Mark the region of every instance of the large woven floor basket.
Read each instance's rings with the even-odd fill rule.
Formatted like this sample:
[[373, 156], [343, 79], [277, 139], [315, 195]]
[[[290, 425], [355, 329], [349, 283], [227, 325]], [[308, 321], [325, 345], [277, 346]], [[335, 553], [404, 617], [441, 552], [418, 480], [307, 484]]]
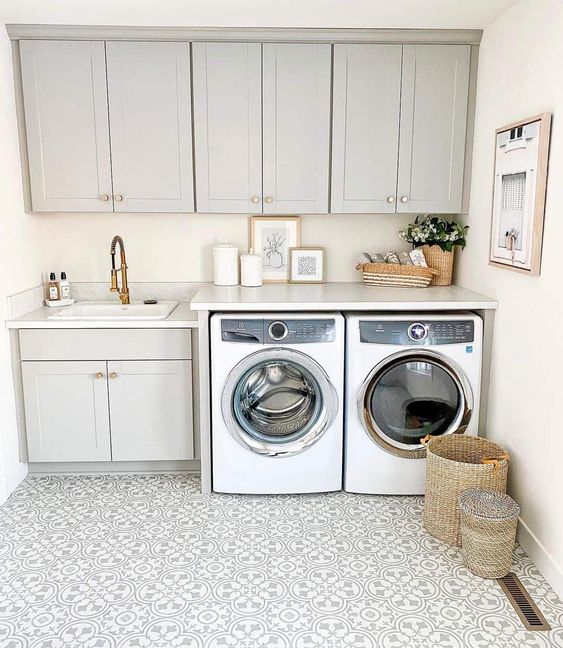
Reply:
[[447, 544], [461, 546], [459, 499], [461, 493], [467, 489], [486, 489], [505, 493], [508, 469], [508, 455], [500, 445], [483, 438], [458, 434], [432, 438], [427, 446], [427, 461], [423, 526], [433, 536]]
[[408, 287], [427, 287], [430, 283], [432, 279], [438, 272], [430, 268], [420, 267], [409, 265], [392, 264], [388, 263], [367, 263], [356, 266], [357, 271], [361, 269], [364, 283], [368, 285], [379, 286]]

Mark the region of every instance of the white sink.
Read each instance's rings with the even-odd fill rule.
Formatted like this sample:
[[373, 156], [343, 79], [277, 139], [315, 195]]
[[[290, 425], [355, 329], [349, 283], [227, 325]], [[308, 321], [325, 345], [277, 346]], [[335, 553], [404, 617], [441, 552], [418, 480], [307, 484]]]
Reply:
[[79, 302], [63, 308], [59, 311], [48, 316], [48, 319], [67, 320], [150, 320], [161, 320], [167, 318], [178, 305], [177, 301], [159, 301], [155, 304], [146, 304], [139, 302], [124, 305], [118, 302], [101, 301], [103, 302]]

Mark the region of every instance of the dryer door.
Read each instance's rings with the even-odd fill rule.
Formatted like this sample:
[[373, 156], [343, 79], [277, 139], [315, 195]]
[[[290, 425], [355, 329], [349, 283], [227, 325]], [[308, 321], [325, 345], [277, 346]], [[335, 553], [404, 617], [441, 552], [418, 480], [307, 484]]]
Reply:
[[358, 399], [359, 414], [366, 430], [373, 440], [394, 455], [411, 458], [425, 457], [426, 451], [421, 441], [427, 435], [437, 436], [454, 433], [463, 433], [470, 419], [473, 406], [473, 394], [468, 380], [460, 368], [450, 359], [440, 353], [418, 349], [397, 353], [387, 358], [373, 369], [366, 379]]
[[235, 366], [226, 380], [221, 401], [223, 418], [228, 428], [238, 442], [253, 452], [271, 456], [286, 456], [301, 452], [315, 443], [333, 422], [338, 410], [338, 396], [327, 375], [318, 363], [303, 353], [289, 349], [274, 348], [257, 352], [245, 358]]

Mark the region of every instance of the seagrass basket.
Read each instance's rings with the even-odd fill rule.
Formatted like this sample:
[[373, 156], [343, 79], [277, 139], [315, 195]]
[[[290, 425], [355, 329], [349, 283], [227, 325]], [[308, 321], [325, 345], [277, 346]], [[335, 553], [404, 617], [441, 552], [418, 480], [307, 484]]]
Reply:
[[426, 287], [430, 284], [433, 276], [438, 272], [430, 268], [421, 267], [410, 265], [405, 265], [385, 263], [368, 263], [356, 265], [356, 269], [361, 271], [364, 283], [368, 285], [379, 286], [410, 287], [417, 287], [421, 288]]
[[437, 272], [432, 278], [431, 285], [440, 285], [444, 286], [451, 285], [453, 273], [454, 256], [455, 246], [451, 252], [442, 250], [439, 245], [424, 245], [421, 248], [428, 266]]
[[518, 504], [508, 495], [492, 491], [471, 489], [463, 492], [460, 496], [461, 539], [464, 564], [475, 574], [484, 578], [503, 578], [510, 570], [515, 542], [518, 518], [520, 511]]
[[432, 536], [450, 545], [461, 546], [459, 503], [460, 494], [467, 489], [486, 489], [505, 493], [508, 469], [508, 455], [501, 446], [491, 441], [478, 437], [458, 434], [439, 437], [431, 437], [427, 444], [427, 458], [423, 525]]

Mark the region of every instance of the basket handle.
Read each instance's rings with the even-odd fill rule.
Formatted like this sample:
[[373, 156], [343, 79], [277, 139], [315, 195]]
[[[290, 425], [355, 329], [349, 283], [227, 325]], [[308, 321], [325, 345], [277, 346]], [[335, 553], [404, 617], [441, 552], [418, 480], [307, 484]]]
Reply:
[[422, 445], [426, 447], [428, 444], [435, 436], [428, 434], [427, 435], [420, 439], [421, 446]]
[[504, 453], [498, 457], [494, 458], [495, 457], [489, 457], [482, 459], [481, 463], [486, 465], [491, 464], [493, 465], [493, 471], [497, 470], [500, 464], [500, 462], [504, 460], [509, 461], [509, 455], [506, 453]]

